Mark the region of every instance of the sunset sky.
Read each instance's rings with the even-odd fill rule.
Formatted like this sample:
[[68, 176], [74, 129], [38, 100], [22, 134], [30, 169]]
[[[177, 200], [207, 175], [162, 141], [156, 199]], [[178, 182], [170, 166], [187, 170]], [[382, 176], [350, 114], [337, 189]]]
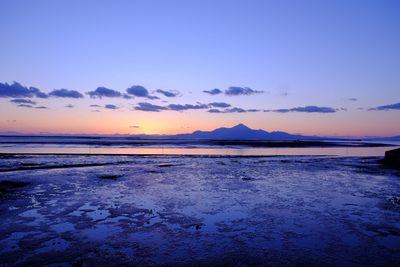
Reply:
[[183, 133], [232, 126], [242, 122], [252, 128], [312, 135], [341, 136], [387, 136], [400, 135], [400, 0], [293, 1], [236, 1], [232, 0], [166, 1], [41, 1], [0, 0], [0, 36], [0, 132], [12, 131], [26, 133], [59, 133], [134, 134], [138, 133], [157, 134]]

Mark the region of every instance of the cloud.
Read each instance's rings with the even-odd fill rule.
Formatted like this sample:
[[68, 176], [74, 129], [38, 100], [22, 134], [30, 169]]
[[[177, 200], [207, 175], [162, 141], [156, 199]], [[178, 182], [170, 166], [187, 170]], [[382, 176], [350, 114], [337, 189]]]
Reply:
[[138, 85], [134, 85], [136, 86], [132, 86], [126, 90], [129, 95], [132, 95], [138, 97], [142, 97], [150, 99], [159, 99], [158, 97], [150, 95], [148, 90], [142, 86]]
[[224, 112], [218, 109], [210, 109], [206, 112], [213, 113], [224, 113]]
[[38, 109], [48, 109], [48, 107], [44, 106], [38, 106], [34, 108]]
[[95, 104], [91, 104], [90, 107], [102, 107], [99, 105]]
[[133, 128], [137, 129], [141, 127], [137, 125], [132, 125], [130, 126], [129, 127], [129, 128]]
[[106, 109], [109, 109], [114, 110], [119, 109], [119, 107], [115, 105], [111, 104], [107, 104], [103, 107]]
[[371, 108], [367, 110], [370, 110], [384, 111], [391, 110], [400, 110], [400, 103], [394, 103], [396, 104], [391, 104], [387, 105], [379, 106], [375, 108]]
[[21, 107], [30, 108], [34, 108], [34, 106], [27, 104], [20, 104], [16, 106]]
[[187, 104], [181, 105], [183, 104], [171, 104], [167, 106], [169, 110], [178, 111], [190, 110], [207, 109], [208, 107], [209, 106], [205, 104], [201, 104], [199, 103], [195, 105]]
[[167, 110], [167, 108], [162, 106], [160, 106], [145, 102], [141, 102], [133, 109], [137, 110], [149, 112], [158, 112], [163, 110]]
[[206, 112], [213, 113], [239, 113], [254, 112], [258, 112], [261, 110], [255, 109], [247, 109], [247, 110], [242, 108], [234, 107], [233, 108], [225, 109], [226, 110], [214, 109], [210, 109]]
[[132, 99], [133, 97], [125, 93], [121, 96], [125, 99]]
[[354, 101], [352, 102], [357, 101], [359, 100], [356, 98], [349, 98], [346, 100], [350, 101]]
[[217, 95], [223, 93], [223, 91], [217, 88], [215, 88], [211, 90], [203, 90], [203, 92], [211, 95]]
[[159, 89], [155, 91], [158, 92], [156, 93], [162, 94], [167, 97], [175, 97], [179, 95], [179, 91], [170, 91]]
[[235, 108], [226, 109], [225, 112], [228, 113], [241, 113], [248, 112], [244, 109], [235, 107]]
[[83, 98], [84, 96], [79, 92], [74, 90], [62, 89], [54, 89], [53, 91], [49, 93], [49, 96], [55, 97], [68, 98]]
[[38, 88], [32, 87], [26, 87], [17, 82], [13, 82], [12, 84], [4, 83], [0, 83], [0, 97], [6, 98], [10, 97], [11, 98], [30, 98], [32, 97], [45, 98], [49, 97], [45, 93], [41, 92]]
[[242, 87], [232, 86], [225, 90], [225, 95], [231, 96], [246, 95], [250, 95], [259, 93], [263, 93], [263, 91], [259, 91], [255, 90], [252, 89], [247, 87]]
[[74, 108], [74, 105], [70, 104], [69, 104], [64, 107], [68, 108]]
[[222, 102], [212, 102], [214, 103], [209, 103], [209, 106], [217, 108], [226, 108], [231, 106], [230, 104]]
[[88, 95], [92, 98], [113, 97], [121, 97], [122, 95], [121, 93], [115, 90], [104, 87], [98, 87], [96, 90], [87, 92]]
[[38, 103], [31, 100], [23, 99], [13, 99], [9, 101], [16, 104], [26, 104], [35, 105]]
[[264, 110], [264, 112], [270, 112], [285, 113], [294, 112], [313, 113], [335, 113], [337, 110], [333, 108], [329, 107], [308, 106], [307, 106], [303, 107], [297, 107], [289, 109], [284, 109], [268, 110]]
[[92, 110], [92, 112], [100, 112], [100, 110]]

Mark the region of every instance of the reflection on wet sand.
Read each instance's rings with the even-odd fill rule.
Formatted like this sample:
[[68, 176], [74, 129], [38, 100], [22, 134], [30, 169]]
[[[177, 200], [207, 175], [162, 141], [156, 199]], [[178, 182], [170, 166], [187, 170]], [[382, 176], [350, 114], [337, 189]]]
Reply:
[[[148, 265], [172, 264], [177, 265], [195, 264], [200, 265], [261, 265], [265, 263], [291, 265], [339, 265], [358, 266], [395, 265], [400, 259], [400, 252], [397, 245], [400, 241], [398, 193], [400, 189], [398, 181], [399, 171], [380, 164], [380, 157], [319, 157], [313, 156], [253, 157], [183, 156], [122, 156], [10, 155], [0, 160], [0, 169], [10, 171], [1, 173], [0, 180], [0, 258], [2, 263], [13, 265], [54, 265], [67, 266], [71, 264], [94, 266], [109, 264]], [[71, 167], [30, 170], [16, 170], [16, 166], [62, 166]], [[76, 166], [77, 161], [88, 166]]]

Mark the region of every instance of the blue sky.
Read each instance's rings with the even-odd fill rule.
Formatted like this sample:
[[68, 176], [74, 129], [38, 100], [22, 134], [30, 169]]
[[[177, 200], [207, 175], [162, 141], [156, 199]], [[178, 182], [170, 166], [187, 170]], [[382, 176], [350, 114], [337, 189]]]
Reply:
[[[128, 124], [139, 124], [135, 131], [164, 133], [224, 126], [241, 122], [257, 128], [314, 134], [342, 135], [400, 135], [400, 112], [397, 108], [381, 111], [367, 109], [400, 103], [400, 1], [177, 1], [13, 1], [1, 0], [0, 34], [3, 40], [0, 44], [0, 83], [18, 82], [27, 87], [33, 86], [46, 93], [63, 88], [80, 92], [85, 97], [81, 99], [50, 98], [37, 101], [48, 110], [35, 110], [18, 107], [7, 98], [0, 98], [0, 130], [64, 132], [71, 128], [76, 132], [125, 132], [132, 131]], [[156, 114], [134, 109], [141, 102], [159, 105], [223, 102], [242, 109], [274, 110], [313, 106], [339, 109], [334, 114], [314, 113], [247, 112], [243, 114], [229, 113], [214, 114], [203, 110], [180, 112], [163, 111]], [[85, 93], [101, 86], [125, 93], [132, 85], [141, 85], [161, 99], [92, 99]], [[112, 104], [121, 108], [104, 116], [121, 124], [109, 123], [108, 129], [98, 125], [101, 120], [95, 118], [90, 105]], [[248, 95], [230, 96], [223, 94], [212, 96], [202, 91], [217, 88], [223, 91], [232, 86], [250, 88], [264, 93]], [[158, 89], [179, 92], [179, 96], [170, 99], [154, 92]], [[62, 127], [55, 122], [55, 117], [64, 118], [67, 126]], [[86, 115], [74, 120], [73, 113]], [[69, 103], [75, 108], [64, 109]]]

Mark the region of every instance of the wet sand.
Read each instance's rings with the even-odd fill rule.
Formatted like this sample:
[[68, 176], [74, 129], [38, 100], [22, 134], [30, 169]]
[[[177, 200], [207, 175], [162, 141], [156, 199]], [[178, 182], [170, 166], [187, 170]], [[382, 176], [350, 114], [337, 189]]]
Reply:
[[3, 155], [0, 160], [0, 263], [11, 266], [46, 265], [68, 266], [72, 264], [89, 266], [114, 265], [214, 265], [249, 266], [258, 265], [393, 266], [400, 262], [400, 171], [382, 166], [380, 157], [338, 157], [300, 156], [263, 157], [179, 156], [145, 156]]

